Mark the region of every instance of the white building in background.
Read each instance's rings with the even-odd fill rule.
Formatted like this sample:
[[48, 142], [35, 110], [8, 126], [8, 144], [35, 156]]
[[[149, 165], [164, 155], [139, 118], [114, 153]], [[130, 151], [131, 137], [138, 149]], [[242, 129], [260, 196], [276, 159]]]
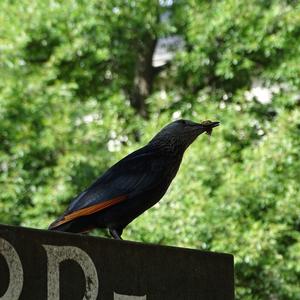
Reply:
[[159, 67], [164, 65], [171, 61], [174, 56], [176, 52], [184, 47], [184, 43], [182, 38], [178, 35], [174, 35], [174, 36], [167, 37], [159, 39], [156, 46], [153, 57], [152, 62], [153, 67]]
[[[166, 64], [170, 61], [171, 61], [177, 51], [183, 49], [184, 45], [184, 42], [181, 36], [177, 35], [173, 35], [167, 37], [159, 38], [156, 46], [152, 60], [152, 66], [155, 67], [160, 67]], [[168, 23], [170, 19], [170, 11], [168, 11], [161, 15], [160, 19], [161, 23]], [[170, 1], [160, 1], [162, 5], [167, 6], [168, 6], [172, 5], [173, 1], [169, 0]]]

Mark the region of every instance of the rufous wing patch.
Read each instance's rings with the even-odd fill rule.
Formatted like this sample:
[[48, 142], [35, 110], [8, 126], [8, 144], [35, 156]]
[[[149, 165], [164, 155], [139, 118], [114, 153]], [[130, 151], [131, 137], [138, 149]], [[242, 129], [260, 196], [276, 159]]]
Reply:
[[78, 210], [64, 216], [64, 218], [55, 224], [54, 224], [50, 227], [54, 228], [71, 221], [75, 219], [83, 216], [87, 216], [93, 214], [111, 206], [115, 205], [127, 199], [127, 195], [122, 195], [124, 196], [119, 196], [115, 198], [87, 207]]

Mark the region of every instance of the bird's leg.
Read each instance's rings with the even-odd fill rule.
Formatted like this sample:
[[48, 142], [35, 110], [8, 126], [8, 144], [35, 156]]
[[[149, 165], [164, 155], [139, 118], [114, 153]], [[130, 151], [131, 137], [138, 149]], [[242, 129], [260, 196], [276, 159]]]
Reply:
[[124, 230], [110, 229], [109, 228], [109, 232], [114, 239], [118, 240], [122, 240], [121, 235], [122, 235], [122, 231]]

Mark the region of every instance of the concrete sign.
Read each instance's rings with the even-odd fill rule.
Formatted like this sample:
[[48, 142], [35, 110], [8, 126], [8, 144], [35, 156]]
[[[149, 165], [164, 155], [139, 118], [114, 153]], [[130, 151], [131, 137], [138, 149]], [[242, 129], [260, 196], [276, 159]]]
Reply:
[[37, 300], [43, 299], [56, 300], [78, 299], [93, 300], [99, 299], [106, 300], [194, 300], [234, 300], [233, 259], [232, 255], [204, 252], [195, 250], [145, 244], [92, 237], [82, 235], [58, 233], [47, 231], [0, 225], [0, 300], [32, 299]]

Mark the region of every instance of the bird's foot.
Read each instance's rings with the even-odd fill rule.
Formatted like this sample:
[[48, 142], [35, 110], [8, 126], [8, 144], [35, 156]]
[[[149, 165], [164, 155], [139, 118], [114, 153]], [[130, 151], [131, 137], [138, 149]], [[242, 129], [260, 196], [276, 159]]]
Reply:
[[109, 232], [114, 239], [118, 240], [122, 240], [121, 236], [122, 232], [122, 229], [121, 231], [114, 229], [109, 229]]

